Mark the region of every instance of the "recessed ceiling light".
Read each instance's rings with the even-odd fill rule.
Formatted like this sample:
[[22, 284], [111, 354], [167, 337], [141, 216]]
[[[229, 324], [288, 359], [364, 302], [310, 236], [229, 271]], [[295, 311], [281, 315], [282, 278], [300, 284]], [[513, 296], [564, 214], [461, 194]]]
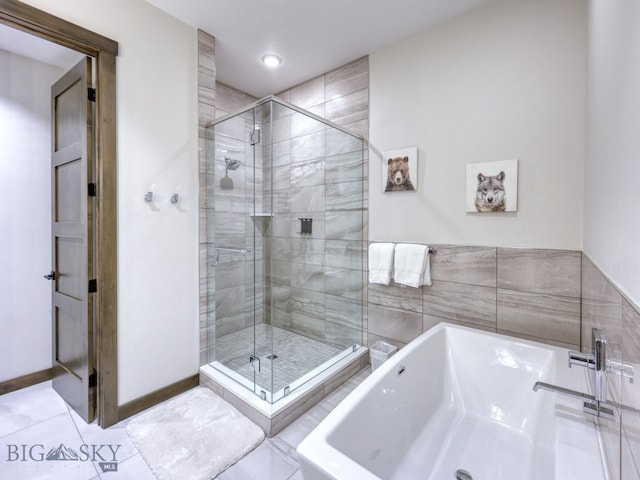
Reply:
[[266, 54], [261, 57], [261, 61], [267, 66], [272, 68], [277, 66], [281, 64], [282, 62], [281, 58], [274, 54]]

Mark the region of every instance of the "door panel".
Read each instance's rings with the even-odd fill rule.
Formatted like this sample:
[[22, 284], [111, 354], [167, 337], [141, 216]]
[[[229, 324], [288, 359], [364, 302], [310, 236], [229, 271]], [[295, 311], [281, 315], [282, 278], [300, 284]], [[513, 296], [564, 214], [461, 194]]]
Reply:
[[85, 359], [86, 341], [80, 334], [79, 330], [75, 326], [81, 321], [82, 315], [82, 311], [79, 302], [74, 302], [62, 295], [58, 300], [59, 306], [56, 307], [56, 329], [58, 333], [56, 336], [56, 362], [67, 372], [75, 376], [78, 381], [82, 381], [83, 373], [83, 369], [86, 363]]
[[93, 201], [88, 195], [88, 184], [92, 179], [92, 105], [88, 98], [88, 89], [91, 85], [91, 58], [84, 59], [52, 86], [52, 249], [54, 278], [52, 295], [53, 335], [53, 387], [77, 413], [88, 422], [94, 421], [95, 412], [94, 354], [93, 325], [94, 296], [88, 289], [89, 280], [93, 279]]
[[57, 293], [67, 296], [79, 301], [83, 300], [87, 284], [83, 282], [85, 276], [81, 274], [82, 263], [85, 245], [81, 238], [59, 238], [55, 239], [57, 243], [56, 248], [57, 270], [56, 276], [57, 280]]
[[[82, 163], [79, 159], [68, 163], [57, 166], [55, 170], [57, 177], [56, 181], [58, 185], [64, 185], [68, 187], [55, 192], [57, 196], [55, 200], [56, 206], [56, 213], [55, 220], [59, 222], [79, 224], [81, 220], [81, 205], [78, 201], [81, 195], [81, 185], [76, 181], [82, 174]], [[74, 153], [68, 152], [71, 156], [81, 157], [81, 152]]]
[[84, 94], [85, 90], [80, 79], [76, 77], [77, 81], [69, 85], [65, 85], [67, 88], [59, 93], [54, 99], [58, 122], [54, 137], [55, 143], [55, 151], [60, 151], [69, 146], [78, 145], [81, 141], [83, 136], [81, 131], [78, 127], [78, 120], [83, 114], [83, 104], [88, 100]]

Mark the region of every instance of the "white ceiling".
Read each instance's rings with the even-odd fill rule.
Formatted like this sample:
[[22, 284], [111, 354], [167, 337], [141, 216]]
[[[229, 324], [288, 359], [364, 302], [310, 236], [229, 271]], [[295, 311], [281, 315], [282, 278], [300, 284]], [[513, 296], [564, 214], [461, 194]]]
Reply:
[[[177, 18], [216, 37], [216, 72], [217, 80], [258, 97], [277, 93], [391, 44], [475, 7], [490, 0], [179, 0], [146, 0]], [[283, 58], [283, 63], [275, 69], [268, 69], [259, 60], [264, 53], [275, 53]]]
[[[405, 38], [478, 6], [491, 0], [179, 0], [146, 0], [175, 17], [216, 37], [216, 75], [218, 80], [257, 97], [275, 94]], [[0, 24], [0, 49], [8, 51], [66, 69], [77, 63], [82, 54], [4, 25]], [[267, 69], [259, 60], [264, 53], [275, 53], [283, 58], [283, 64], [274, 69]]]
[[0, 24], [0, 49], [67, 70], [76, 64], [84, 55], [78, 52], [45, 40], [17, 29]]

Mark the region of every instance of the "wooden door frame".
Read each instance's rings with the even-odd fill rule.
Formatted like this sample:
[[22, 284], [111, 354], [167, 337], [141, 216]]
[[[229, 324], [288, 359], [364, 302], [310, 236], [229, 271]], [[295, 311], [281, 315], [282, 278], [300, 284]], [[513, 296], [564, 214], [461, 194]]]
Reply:
[[97, 394], [98, 415], [97, 420], [99, 425], [105, 428], [118, 422], [117, 329], [117, 212], [116, 141], [116, 57], [118, 53], [118, 43], [112, 40], [16, 0], [0, 0], [0, 23], [10, 26], [96, 58], [96, 101], [95, 140], [96, 144], [95, 173], [97, 185], [96, 232], [96, 276], [98, 288], [96, 300], [97, 334], [96, 368], [98, 373]]

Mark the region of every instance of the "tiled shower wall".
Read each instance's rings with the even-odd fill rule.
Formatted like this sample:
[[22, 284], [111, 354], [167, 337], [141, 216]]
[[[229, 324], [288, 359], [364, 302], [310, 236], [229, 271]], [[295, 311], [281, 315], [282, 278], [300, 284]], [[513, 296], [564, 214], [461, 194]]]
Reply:
[[[254, 210], [250, 202], [254, 194], [254, 188], [261, 189], [262, 171], [261, 151], [256, 149], [256, 158], [248, 140], [254, 125], [253, 113], [249, 112], [215, 125], [215, 139], [211, 128], [209, 132], [211, 142], [208, 147], [207, 202], [211, 215], [206, 226], [208, 230], [209, 267], [208, 278], [208, 346], [213, 346], [215, 337], [235, 332], [264, 320], [263, 298], [264, 288], [262, 282], [254, 282], [254, 272], [259, 279], [263, 273], [261, 242], [255, 242], [254, 231], [259, 238], [261, 224], [248, 215]], [[215, 119], [239, 110], [257, 99], [216, 81]], [[242, 249], [246, 248], [250, 250], [247, 254], [220, 250], [217, 266], [213, 267], [214, 246]], [[239, 169], [226, 171], [225, 157], [240, 161]], [[226, 176], [233, 184], [232, 188], [221, 188], [221, 179]], [[218, 151], [212, 149], [214, 139]]]
[[[362, 343], [362, 324], [364, 299], [363, 278], [364, 183], [362, 178], [364, 143], [357, 138], [281, 105], [274, 104], [273, 145], [265, 143], [263, 155], [266, 160], [273, 146], [273, 161], [265, 160], [264, 172], [272, 172], [272, 191], [265, 191], [265, 205], [273, 197], [273, 214], [265, 239], [265, 260], [270, 276], [265, 282], [271, 293], [267, 298], [267, 319], [274, 325], [341, 348]], [[311, 219], [311, 233], [301, 233], [301, 218]]]
[[[241, 168], [228, 174], [234, 182], [234, 189], [217, 189], [217, 195], [213, 196], [213, 187], [224, 174], [224, 155], [208, 160], [216, 165], [215, 172], [201, 168], [201, 191], [206, 193], [201, 200], [201, 284], [201, 360], [204, 364], [215, 336], [233, 332], [252, 324], [254, 294], [259, 307], [255, 321], [270, 321], [262, 306], [270, 307], [272, 298], [275, 312], [274, 324], [338, 345], [363, 342], [361, 328], [366, 288], [362, 256], [366, 239], [366, 207], [368, 150], [356, 145], [348, 135], [325, 127], [297, 113], [282, 115], [285, 110], [279, 107], [274, 110], [274, 169], [269, 171], [271, 145], [263, 140], [261, 149], [257, 149], [256, 179], [252, 175], [250, 152], [241, 148], [246, 142], [252, 122], [237, 119], [220, 129], [232, 152], [231, 156], [242, 161]], [[366, 57], [278, 94], [280, 98], [364, 136], [368, 133], [368, 59]], [[215, 119], [241, 109], [257, 99], [223, 84], [215, 83]], [[253, 232], [263, 240], [255, 243], [257, 278], [272, 274], [275, 282], [253, 282], [253, 257], [223, 252], [219, 263], [217, 285], [211, 265], [213, 238], [218, 246], [251, 246]], [[248, 215], [253, 191], [244, 199], [248, 189], [256, 188], [256, 194], [269, 203], [270, 190], [263, 190], [263, 174], [274, 174], [274, 217], [255, 218]], [[314, 218], [312, 235], [301, 237], [298, 217]], [[316, 209], [319, 194], [327, 199]], [[273, 252], [273, 257], [262, 258], [263, 252]], [[246, 233], [244, 244], [240, 234], [243, 228]], [[262, 116], [269, 117], [267, 109], [263, 109]], [[341, 298], [345, 291], [352, 299]], [[265, 129], [263, 139], [271, 138]], [[215, 211], [215, 228], [211, 220]], [[266, 271], [264, 265], [274, 266]], [[263, 241], [274, 242], [264, 246]]]
[[207, 200], [207, 152], [206, 125], [214, 119], [216, 101], [215, 64], [215, 38], [203, 31], [198, 30], [198, 110], [199, 124], [198, 147], [199, 157], [198, 161], [199, 169], [199, 270], [200, 302], [199, 313], [200, 365], [207, 363], [207, 354], [210, 337], [208, 319], [209, 312], [208, 299], [208, 288], [213, 285], [209, 278], [207, 247], [207, 220], [212, 213], [208, 207]]
[[[264, 231], [264, 217], [253, 217], [254, 209], [263, 210], [259, 202], [254, 206], [253, 199], [261, 199], [262, 181], [262, 160], [260, 147], [254, 150], [249, 141], [255, 123], [254, 112], [250, 111], [226, 120], [209, 129], [207, 188], [207, 202], [214, 215], [208, 219], [208, 228], [210, 283], [215, 284], [210, 288], [209, 307], [212, 321], [215, 313], [215, 335], [219, 337], [245, 328], [264, 321], [263, 305], [264, 291], [263, 283], [253, 279], [263, 277], [263, 260], [262, 235]], [[240, 164], [236, 169], [227, 169], [226, 159]]]
[[[365, 145], [346, 134], [296, 113], [276, 108], [274, 125], [274, 216], [271, 234], [273, 245], [271, 252], [272, 295], [266, 299], [273, 308], [273, 324], [342, 348], [355, 343], [363, 343], [362, 333], [366, 294], [365, 269], [363, 258], [367, 232], [368, 150]], [[278, 94], [279, 98], [328, 120], [366, 138], [369, 125], [369, 74], [368, 57], [364, 57]], [[299, 218], [313, 218], [312, 235], [301, 235]]]

